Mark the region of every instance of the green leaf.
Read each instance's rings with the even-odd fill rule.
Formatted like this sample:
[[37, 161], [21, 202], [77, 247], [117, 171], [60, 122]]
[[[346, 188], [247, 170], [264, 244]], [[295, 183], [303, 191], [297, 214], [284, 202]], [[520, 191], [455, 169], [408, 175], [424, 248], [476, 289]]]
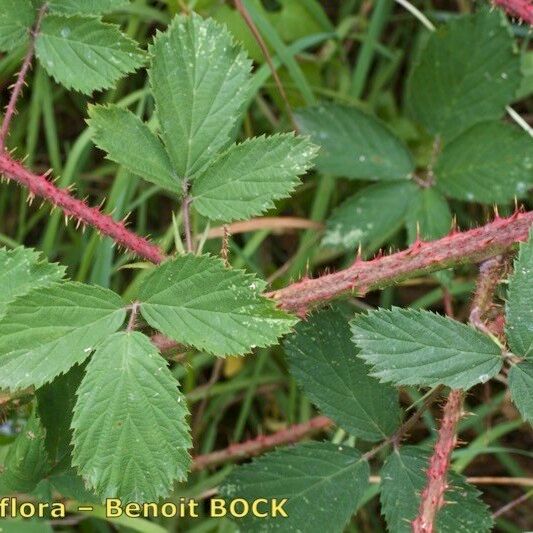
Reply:
[[97, 15], [113, 11], [128, 4], [129, 0], [54, 0], [48, 0], [48, 10], [51, 12], [67, 15]]
[[87, 367], [86, 374], [79, 389], [72, 425], [74, 432], [73, 442], [74, 446], [73, 462], [90, 488], [94, 489], [101, 498], [118, 497], [125, 501], [144, 502], [156, 501], [169, 494], [175, 480], [184, 480], [190, 464], [189, 450], [191, 443], [186, 418], [188, 412], [184, 397], [180, 393], [176, 382], [168, 368], [167, 364], [147, 337], [137, 332], [120, 332], [112, 336], [98, 348]]
[[252, 138], [232, 147], [224, 153], [193, 182], [192, 193], [195, 208], [202, 214], [212, 220], [228, 222], [250, 218], [274, 207], [273, 201], [289, 196], [299, 183], [298, 176], [303, 174], [310, 168], [316, 149], [306, 138], [297, 137], [292, 134], [283, 134], [267, 137]]
[[508, 25], [500, 11], [484, 9], [476, 14], [459, 17], [442, 26], [431, 35], [414, 68], [407, 84], [407, 103], [414, 117], [431, 133], [440, 135], [448, 141], [478, 122], [499, 118], [503, 115], [505, 106], [513, 100], [521, 80], [519, 55], [514, 51], [514, 42]]
[[317, 314], [297, 325], [296, 332], [285, 340], [285, 351], [288, 358], [291, 374], [314, 404], [326, 415], [331, 418], [351, 434], [368, 441], [375, 441], [383, 439], [392, 434], [396, 428], [400, 419], [400, 412], [397, 392], [391, 387], [380, 383], [375, 379], [368, 376], [368, 369], [361, 359], [356, 356], [358, 351], [350, 339], [350, 332], [347, 321], [339, 311], [329, 310]]
[[49, 74], [68, 89], [73, 89], [89, 95], [94, 91], [112, 87], [118, 79], [140, 67], [144, 61], [145, 55], [138, 47], [136, 42], [122, 34], [117, 26], [104, 23], [95, 18], [76, 16], [67, 17], [56, 15], [49, 15], [45, 17], [35, 44], [37, 56]]
[[[383, 513], [386, 519], [389, 531], [396, 533], [411, 533], [411, 521], [416, 518], [419, 506], [420, 494], [426, 483], [426, 473], [429, 461], [429, 452], [413, 446], [404, 446], [399, 450], [394, 451], [387, 460], [381, 471], [382, 486], [380, 499]], [[464, 477], [451, 471], [448, 478], [450, 487], [445, 494], [446, 505], [437, 513], [435, 531], [442, 533], [483, 533], [491, 531], [493, 522], [489, 509], [480, 498], [480, 492], [466, 481]]]
[[347, 250], [356, 250], [360, 243], [363, 248], [370, 250], [376, 249], [387, 240], [402, 227], [411, 202], [418, 193], [418, 188], [413, 182], [401, 182], [397, 183], [378, 183], [365, 188], [349, 198], [336, 208], [328, 220], [325, 235], [321, 244], [328, 246], [335, 246]]
[[72, 366], [85, 360], [96, 345], [118, 329], [125, 320], [125, 312], [121, 298], [111, 291], [99, 287], [73, 282], [66, 282], [34, 290], [9, 304], [5, 315], [0, 322], [0, 388], [17, 389], [33, 386], [38, 387], [50, 381], [60, 374], [68, 371]]
[[410, 243], [415, 241], [417, 236], [417, 231], [419, 237], [424, 240], [434, 240], [443, 237], [450, 231], [452, 224], [452, 215], [448, 204], [445, 198], [438, 191], [433, 188], [425, 188], [419, 190], [413, 199], [406, 216], [406, 224]]
[[502, 364], [500, 349], [490, 338], [468, 326], [451, 319], [426, 311], [417, 311], [410, 309], [393, 308], [392, 310], [381, 309], [365, 314], [357, 315], [351, 324], [353, 340], [361, 350], [360, 356], [373, 367], [373, 375], [387, 382], [392, 382], [398, 385], [423, 385], [432, 387], [441, 384], [454, 388], [467, 389], [478, 383], [483, 383], [498, 373]]
[[46, 474], [49, 466], [45, 448], [45, 432], [35, 411], [28, 420], [25, 426], [10, 447], [4, 461], [3, 471], [0, 477], [0, 494], [4, 495], [14, 492], [31, 493]]
[[11, 250], [0, 249], [0, 284], [2, 288], [0, 292], [0, 317], [4, 314], [8, 303], [12, 301], [17, 297], [27, 293], [34, 288], [43, 287], [52, 283], [60, 281], [64, 277], [65, 271], [64, 267], [56, 264], [52, 264], [43, 259], [40, 253], [28, 248], [19, 247]]
[[491, 204], [509, 202], [515, 197], [523, 197], [533, 184], [533, 139], [525, 132], [517, 127], [499, 122], [483, 122], [474, 126], [446, 146], [436, 165], [437, 186], [445, 195], [462, 200], [479, 202]]
[[88, 123], [93, 131], [93, 141], [101, 149], [107, 152], [109, 159], [125, 167], [133, 173], [140, 176], [157, 185], [181, 195], [183, 186], [173, 170], [172, 164], [163, 145], [155, 133], [135, 115], [131, 112], [116, 105], [90, 106]]
[[368, 485], [369, 470], [368, 463], [362, 460], [359, 452], [352, 448], [334, 445], [330, 443], [309, 442], [286, 448], [265, 455], [249, 464], [237, 468], [230, 474], [221, 487], [221, 495], [228, 499], [242, 497], [249, 501], [259, 498], [275, 498], [279, 501], [284, 498], [288, 499], [284, 507], [289, 517], [267, 518], [257, 518], [250, 516], [238, 521], [241, 531], [267, 531], [274, 530], [306, 532], [326, 531], [332, 533], [341, 533], [357, 507], [358, 502]]
[[24, 44], [29, 40], [29, 31], [33, 24], [36, 16], [36, 10], [30, 1], [11, 0], [0, 0], [0, 51], [6, 52]]
[[510, 348], [516, 355], [526, 357], [533, 355], [533, 309], [531, 305], [533, 298], [533, 231], [531, 229], [528, 242], [520, 244], [519, 253], [514, 265], [514, 271], [509, 280], [506, 309], [506, 332]]
[[323, 172], [331, 175], [355, 179], [376, 180], [407, 180], [414, 169], [414, 163], [408, 150], [396, 136], [392, 134], [381, 121], [352, 107], [334, 104], [323, 104], [317, 107], [302, 109], [297, 112], [297, 121], [302, 133], [310, 135], [313, 142], [322, 148], [317, 159], [317, 167]]
[[175, 340], [221, 356], [248, 353], [256, 346], [262, 347], [274, 344], [280, 336], [288, 332], [297, 320], [277, 309], [274, 303], [260, 294], [266, 284], [254, 276], [239, 270], [226, 269], [221, 260], [210, 256], [200, 256], [186, 255], [167, 262], [156, 268], [146, 279], [139, 293], [141, 312], [150, 325]]
[[251, 64], [225, 27], [210, 19], [204, 20], [194, 13], [187, 17], [177, 17], [166, 32], [158, 34], [150, 50], [154, 58], [150, 70], [150, 81], [156, 104], [157, 115], [161, 126], [161, 134], [179, 177], [192, 178], [207, 166], [220, 150], [228, 146], [231, 141], [230, 136], [247, 100]]
[[512, 366], [509, 373], [509, 387], [513, 401], [520, 412], [523, 419], [533, 423], [533, 362], [529, 361], [526, 361]]
[[46, 433], [45, 445], [50, 461], [55, 465], [66, 459], [69, 459], [72, 449], [70, 428], [72, 420], [73, 409], [76, 401], [76, 392], [81, 382], [84, 372], [85, 365], [75, 365], [66, 373], [57, 377], [51, 382], [38, 389], [36, 395], [38, 402], [38, 413]]

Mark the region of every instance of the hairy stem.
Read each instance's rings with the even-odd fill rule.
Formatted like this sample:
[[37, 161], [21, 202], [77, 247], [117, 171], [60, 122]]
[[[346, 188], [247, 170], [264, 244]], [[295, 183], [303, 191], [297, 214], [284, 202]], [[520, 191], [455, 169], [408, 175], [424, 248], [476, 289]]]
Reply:
[[130, 332], [135, 330], [137, 326], [137, 321], [138, 315], [140, 308], [140, 303], [136, 301], [131, 306], [130, 312], [130, 316], [127, 327], [127, 331]]
[[484, 321], [484, 316], [491, 307], [494, 297], [495, 291], [506, 268], [506, 262], [504, 256], [500, 255], [485, 261], [480, 265], [480, 274], [477, 282], [476, 291], [472, 302], [469, 320], [470, 324], [481, 331], [489, 335], [494, 334]]
[[435, 519], [438, 511], [444, 504], [444, 495], [448, 487], [447, 476], [452, 452], [457, 442], [457, 426], [462, 414], [464, 391], [456, 389], [451, 391], [443, 411], [443, 416], [433, 454], [430, 460], [427, 476], [427, 483], [422, 493], [419, 511], [418, 515], [412, 524], [413, 533], [433, 533]]
[[[281, 445], [293, 444], [315, 433], [329, 429], [335, 423], [325, 416], [318, 416], [303, 423], [294, 425], [268, 436], [262, 436], [237, 444], [233, 444], [226, 448], [204, 455], [197, 456], [193, 462], [193, 471], [197, 471], [229, 462], [243, 460], [258, 455]], [[392, 435], [363, 455], [362, 460], [369, 460], [385, 447], [396, 443], [411, 430], [443, 388], [437, 386], [426, 399], [422, 407], [400, 426]]]
[[[457, 442], [457, 425], [463, 413], [464, 390], [454, 389], [449, 394], [443, 413], [442, 421], [434, 451], [429, 463], [426, 486], [422, 492], [418, 515], [412, 524], [413, 533], [433, 533], [437, 514], [441, 507], [445, 504], [444, 496], [448, 486], [447, 479], [451, 456]], [[470, 319], [471, 325], [485, 331], [486, 327], [482, 321], [483, 316], [492, 304], [496, 288], [505, 269], [505, 260], [501, 255], [483, 262], [480, 267], [475, 294], [471, 308]]]
[[194, 460], [192, 470], [196, 471], [219, 465], [228, 462], [241, 460], [258, 455], [275, 447], [298, 442], [306, 437], [318, 432], [323, 431], [332, 426], [333, 422], [328, 418], [324, 416], [318, 416], [304, 423], [291, 426], [283, 430], [268, 436], [262, 435], [253, 439], [237, 444], [231, 445], [227, 448], [203, 455], [197, 456]]
[[46, 1], [39, 10], [36, 22], [30, 34], [30, 40], [27, 51], [12, 91], [6, 110], [0, 131], [0, 152], [4, 152], [6, 139], [10, 128], [11, 121], [16, 112], [16, 106], [19, 97], [25, 84], [25, 80], [32, 63], [35, 47], [35, 39], [38, 33], [45, 13], [47, 9]]
[[[463, 232], [454, 231], [444, 238], [429, 242], [416, 242], [408, 249], [386, 256], [381, 256], [369, 261], [356, 260], [349, 268], [314, 279], [305, 279], [266, 295], [275, 299], [281, 308], [304, 315], [314, 306], [320, 305], [347, 294], [363, 295], [370, 290], [384, 287], [415, 276], [463, 264], [475, 263], [498, 255], [508, 250], [517, 242], [527, 240], [529, 229], [533, 224], [533, 211], [524, 213], [518, 211], [508, 218], [497, 218], [492, 222], [478, 228]], [[157, 264], [165, 260], [165, 255], [160, 248], [126, 228], [123, 223], [116, 221], [80, 200], [76, 199], [65, 189], [60, 189], [42, 175], [36, 175], [4, 152], [0, 157], [0, 173], [28, 188], [31, 194], [45, 199], [64, 211], [65, 215], [74, 217], [79, 223], [93, 227], [136, 255]]]
[[157, 264], [161, 262], [165, 256], [161, 249], [144, 238], [139, 236], [125, 227], [124, 223], [116, 221], [111, 217], [102, 213], [99, 209], [89, 206], [83, 201], [75, 198], [65, 189], [60, 189], [47, 179], [46, 175], [38, 175], [31, 172], [4, 152], [0, 157], [0, 174], [4, 174], [8, 178], [26, 187], [31, 195], [43, 198], [62, 210], [66, 217], [71, 217], [77, 220], [78, 224], [90, 226], [98, 230], [102, 234], [110, 237], [118, 244], [138, 256]]
[[509, 249], [517, 242], [527, 240], [529, 230], [533, 223], [533, 212], [522, 212], [516, 211], [511, 217], [505, 218], [498, 217], [492, 222], [478, 228], [463, 232], [454, 231], [449, 235], [439, 240], [428, 242], [417, 241], [408, 249], [386, 256], [380, 256], [368, 261], [356, 260], [353, 265], [346, 269], [314, 279], [304, 279], [267, 295], [276, 300], [281, 308], [304, 315], [313, 307], [347, 294], [362, 296], [371, 290], [387, 286], [421, 274], [425, 274], [458, 265], [478, 262], [500, 254]]

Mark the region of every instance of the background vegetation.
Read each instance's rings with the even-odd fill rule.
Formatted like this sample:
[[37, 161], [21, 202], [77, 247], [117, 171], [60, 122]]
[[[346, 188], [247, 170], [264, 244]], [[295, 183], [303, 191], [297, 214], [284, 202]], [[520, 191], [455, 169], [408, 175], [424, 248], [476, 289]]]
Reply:
[[[417, 169], [431, 170], [436, 142], [412, 117], [406, 102], [406, 81], [417, 55], [435, 26], [481, 7], [467, 0], [419, 2], [416, 6], [390, 0], [363, 1], [266, 0], [247, 3], [257, 33], [251, 32], [240, 5], [216, 0], [135, 0], [105, 16], [146, 49], [157, 29], [165, 29], [177, 12], [196, 12], [225, 23], [254, 60], [256, 92], [239, 130], [239, 138], [293, 130], [296, 120], [319, 141], [341, 117], [327, 116], [324, 126], [296, 110], [325, 101], [351, 106], [379, 117], [412, 151]], [[151, 117], [153, 106], [144, 70], [121, 80], [115, 88], [88, 97], [57, 84], [40, 63], [30, 73], [7, 144], [37, 173], [52, 169], [61, 187], [72, 187], [76, 194], [121, 220], [129, 213], [130, 227], [141, 235], [151, 235], [168, 254], [183, 245], [177, 228], [183, 214], [174, 197], [157, 186], [146, 183], [106, 158], [94, 145], [86, 122], [89, 103], [116, 103], [127, 105], [141, 117]], [[226, 227], [209, 227], [199, 214], [192, 216], [193, 235], [206, 252], [226, 256], [232, 265], [258, 274], [277, 290], [300, 278], [346, 267], [354, 261], [359, 241], [365, 258], [379, 251], [403, 249], [417, 238], [416, 222], [393, 214], [403, 196], [392, 190], [374, 200], [367, 190], [353, 209], [364, 209], [365, 222], [376, 226], [359, 237], [346, 240], [344, 212], [335, 209], [346, 199], [369, 185], [320, 166], [308, 174], [292, 198], [279, 201], [264, 220], [255, 219]], [[209, 354], [171, 349], [165, 352], [190, 404], [195, 456], [203, 455], [264, 434], [274, 434], [294, 424], [307, 422], [319, 414], [288, 373], [283, 348], [258, 349], [253, 356], [220, 360]], [[496, 514], [497, 531], [517, 532], [533, 529], [532, 513], [527, 500], [532, 493], [531, 450], [533, 442], [530, 427], [521, 420], [502, 383], [493, 381], [473, 387], [466, 397], [465, 411], [472, 414], [460, 422], [460, 437], [470, 443], [453, 454], [453, 466], [471, 478], [498, 478], [479, 482], [482, 498]], [[48, 259], [64, 264], [71, 279], [109, 287], [128, 298], [137, 291], [147, 265], [117, 250], [112, 241], [88, 228], [83, 232], [64, 222], [63, 214], [28, 198], [28, 193], [11, 182], [0, 186], [0, 242], [10, 249], [22, 244], [42, 250]], [[468, 317], [477, 268], [467, 265], [442, 274], [419, 276], [359, 299], [351, 298], [339, 306], [346, 312], [398, 305], [446, 312], [463, 321]], [[513, 213], [515, 192], [527, 210], [532, 208], [527, 183], [500, 202], [498, 196], [467, 203], [460, 201], [461, 192], [450, 195], [449, 208], [431, 197], [426, 237], [438, 237], [450, 229], [453, 217], [460, 228], [475, 227], [494, 217], [494, 202], [503, 216]], [[529, 26], [512, 21], [511, 27], [520, 51], [521, 84], [512, 106], [525, 128], [533, 119], [533, 62]], [[174, 497], [209, 498], [233, 468], [229, 460], [193, 473], [186, 484], [180, 485]], [[0, 461], [28, 416], [28, 399], [23, 397], [1, 402]], [[361, 510], [348, 526], [348, 531], [384, 531], [376, 483], [366, 492]], [[59, 528], [86, 531], [143, 530], [149, 526], [136, 520], [123, 524], [75, 515]], [[22, 46], [0, 56], [0, 85], [4, 103], [24, 53]], [[186, 531], [234, 531], [235, 525], [228, 520], [161, 521], [164, 528]], [[441, 410], [437, 401], [410, 431], [407, 441], [418, 442], [434, 437]], [[317, 428], [334, 443], [347, 442], [367, 452], [366, 445], [323, 422]], [[416, 387], [404, 387], [400, 398], [405, 408], [422, 398]], [[355, 149], [347, 138], [338, 151], [348, 153]], [[271, 64], [277, 69], [277, 80], [271, 76]], [[502, 161], [509, 155], [500, 145]], [[342, 226], [340, 241], [334, 229]], [[465, 55], [478, 52], [465, 47]], [[327, 220], [330, 228], [322, 241]]]

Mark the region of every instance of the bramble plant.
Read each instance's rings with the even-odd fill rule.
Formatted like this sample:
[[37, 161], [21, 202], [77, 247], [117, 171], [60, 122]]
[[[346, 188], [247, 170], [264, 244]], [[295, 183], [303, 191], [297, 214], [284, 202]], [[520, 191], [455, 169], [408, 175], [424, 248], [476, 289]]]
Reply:
[[[501, 10], [479, 5], [474, 12], [446, 18], [437, 28], [413, 5], [403, 2], [426, 26], [407, 64], [403, 114], [376, 94], [361, 104], [377, 39], [391, 10], [391, 2], [378, 0], [346, 94], [318, 102], [307, 77], [318, 74], [297, 55], [320, 44], [320, 62], [332, 61], [331, 78], [350, 52], [341, 45], [352, 33], [348, 8], [341, 8], [339, 27], [334, 27], [319, 2], [278, 3], [279, 13], [254, 0], [236, 0], [234, 9], [211, 1], [169, 3], [165, 10], [142, 0], [0, 0], [0, 73], [20, 64], [0, 128], [0, 174], [23, 187], [19, 224], [30, 216], [25, 201], [37, 198], [57, 209], [40, 232], [44, 209], [38, 209], [16, 239], [1, 231], [0, 272], [0, 413], [8, 430], [0, 434], [0, 513], [8, 496], [57, 504], [92, 531], [103, 527], [97, 520], [140, 531], [211, 530], [351, 531], [484, 532], [497, 527], [518, 530], [500, 517], [532, 496], [525, 491], [496, 511], [490, 508], [502, 493], [483, 494], [476, 485], [533, 486], [522, 464], [498, 440], [532, 422], [533, 352], [533, 212], [526, 210], [533, 184], [533, 131], [511, 105], [533, 93], [526, 38], [520, 53], [516, 45], [522, 35]], [[200, 515], [181, 516], [184, 525], [149, 513], [106, 518], [103, 505], [109, 497], [136, 504], [203, 500]], [[57, 98], [84, 115], [88, 127], [73, 144], [62, 146], [53, 115]], [[92, 159], [98, 161], [98, 177], [116, 174], [111, 189], [101, 188], [104, 204], [93, 208], [72, 186], [96, 194], [75, 178]], [[292, 256], [277, 242], [268, 269], [261, 266], [261, 243], [285, 223], [306, 230]], [[464, 476], [469, 465], [483, 453], [493, 453], [512, 475]], [[372, 87], [378, 93], [404, 61], [385, 47]], [[278, 517], [237, 511], [261, 499], [283, 501]], [[208, 501], [215, 496], [226, 500], [232, 519], [213, 524]], [[500, 0], [496, 4], [533, 25], [528, 2]], [[52, 170], [35, 157], [41, 112]], [[22, 94], [33, 62], [37, 65], [31, 86], [26, 139], [23, 131]], [[279, 37], [300, 17], [314, 28], [312, 34]], [[76, 244], [59, 246], [59, 217], [76, 222], [67, 235]], [[157, 243], [143, 236], [151, 210], [161, 235]], [[0, 525], [23, 530], [31, 524], [8, 512]], [[495, 417], [504, 400], [507, 419], [486, 430], [482, 417]], [[253, 396], [266, 386], [267, 406], [255, 410]], [[30, 526], [50, 530], [51, 509]], [[252, 427], [271, 433], [241, 441]], [[124, 223], [129, 209], [135, 212], [136, 231]], [[324, 263], [336, 271], [305, 276]], [[437, 287], [427, 295], [416, 291], [416, 284]], [[299, 442], [321, 431], [328, 439]], [[86, 98], [106, 88], [105, 97], [90, 101]], [[260, 456], [233, 469], [229, 463]], [[453, 305], [473, 293], [459, 312]], [[485, 222], [491, 205], [497, 206], [491, 221]], [[6, 213], [7, 196], [0, 197], [0, 209]], [[240, 242], [238, 232], [256, 232]], [[298, 217], [278, 217], [283, 209]], [[347, 88], [341, 75], [333, 84]], [[309, 214], [309, 192], [316, 189]], [[56, 184], [50, 173], [63, 173]]]

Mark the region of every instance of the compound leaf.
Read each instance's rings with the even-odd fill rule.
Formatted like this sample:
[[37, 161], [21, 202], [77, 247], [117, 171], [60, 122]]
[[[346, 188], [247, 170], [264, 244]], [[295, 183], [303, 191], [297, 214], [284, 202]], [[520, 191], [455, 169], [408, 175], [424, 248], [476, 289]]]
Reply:
[[111, 12], [129, 3], [129, 0], [54, 0], [48, 0], [48, 11], [65, 15], [96, 15]]
[[205, 350], [220, 356], [243, 354], [255, 348], [274, 344], [279, 337], [288, 332], [296, 320], [275, 307], [274, 303], [259, 294], [265, 284], [254, 276], [239, 270], [228, 270], [219, 259], [209, 256], [185, 255], [169, 261], [158, 267], [148, 276], [140, 290], [141, 312], [150, 325], [177, 341]]
[[533, 298], [533, 229], [526, 244], [521, 242], [518, 255], [514, 265], [514, 271], [509, 280], [506, 309], [506, 332], [510, 348], [516, 355], [526, 357], [533, 355], [533, 309], [531, 305]]
[[331, 418], [352, 435], [370, 441], [382, 440], [393, 433], [400, 419], [400, 412], [397, 393], [392, 387], [380, 383], [375, 379], [368, 376], [368, 368], [361, 359], [357, 357], [357, 349], [351, 341], [348, 323], [339, 311], [329, 310], [316, 314], [304, 322], [300, 322], [296, 327], [296, 332], [285, 340], [285, 348], [292, 375], [307, 395], [324, 414]]
[[195, 208], [202, 214], [212, 220], [228, 222], [250, 218], [274, 207], [273, 201], [288, 196], [299, 183], [298, 176], [303, 174], [310, 168], [316, 149], [306, 138], [297, 137], [292, 134], [283, 134], [267, 137], [253, 138], [232, 147], [214, 161], [193, 183], [192, 194]]
[[[426, 473], [429, 461], [429, 452], [413, 446], [402, 446], [399, 451], [394, 451], [388, 458], [381, 471], [382, 485], [380, 499], [383, 513], [386, 519], [389, 531], [396, 533], [408, 533], [412, 532], [411, 523], [416, 517], [418, 511], [420, 494], [426, 483]], [[449, 476], [449, 488], [444, 495], [447, 503], [439, 512], [436, 519], [435, 530], [444, 533], [483, 533], [491, 531], [493, 522], [489, 509], [480, 498], [480, 492], [466, 481], [465, 477], [450, 471]]]
[[446, 145], [437, 163], [435, 170], [438, 188], [448, 196], [462, 200], [486, 203], [503, 203], [511, 200], [515, 197], [522, 197], [533, 184], [533, 139], [522, 130], [514, 126], [499, 122], [484, 122], [475, 125]]
[[370, 180], [407, 180], [414, 169], [414, 163], [408, 150], [396, 136], [392, 134], [381, 121], [352, 107], [334, 104], [322, 104], [321, 106], [298, 110], [297, 121], [302, 132], [311, 136], [312, 141], [322, 148], [317, 159], [317, 166], [322, 172], [341, 177]]
[[73, 282], [67, 282], [47, 287], [36, 289], [10, 303], [0, 323], [0, 388], [17, 389], [32, 386], [39, 387], [87, 358], [96, 345], [118, 329], [124, 321], [125, 312], [121, 298], [110, 290], [94, 286]]
[[34, 411], [24, 427], [10, 447], [5, 458], [2, 473], [0, 477], [0, 494], [4, 495], [15, 492], [31, 493], [46, 474], [49, 466], [45, 448], [45, 432], [35, 411]]
[[340, 206], [335, 209], [327, 222], [326, 232], [322, 242], [323, 246], [330, 246], [339, 247], [346, 250], [355, 250], [360, 245], [364, 248], [370, 250], [377, 248], [401, 228], [405, 221], [406, 215], [413, 199], [419, 193], [418, 188], [414, 183], [410, 182], [381, 183], [372, 185], [363, 189], [343, 202]]
[[373, 375], [387, 382], [392, 382], [398, 385], [423, 385], [432, 387], [441, 384], [454, 388], [467, 389], [478, 383], [483, 383], [498, 373], [503, 363], [499, 347], [488, 337], [468, 326], [451, 319], [426, 311], [394, 308], [390, 310], [381, 309], [365, 314], [357, 315], [351, 324], [353, 340], [361, 350], [360, 356], [373, 367]]
[[19, 296], [25, 294], [34, 288], [43, 287], [51, 283], [61, 281], [65, 274], [65, 268], [59, 265], [49, 263], [43, 259], [40, 253], [28, 248], [19, 247], [11, 250], [0, 249], [0, 284], [2, 288], [0, 292], [0, 317], [4, 314], [7, 304]]
[[505, 106], [513, 100], [521, 80], [519, 55], [514, 51], [513, 38], [501, 12], [483, 9], [476, 14], [459, 17], [442, 26], [432, 33], [413, 70], [407, 84], [407, 99], [408, 105], [415, 118], [432, 133], [440, 135], [446, 140], [451, 139], [477, 122], [500, 118], [504, 112]]
[[176, 382], [163, 359], [147, 337], [137, 332], [119, 332], [108, 338], [97, 350], [87, 366], [86, 374], [80, 386], [72, 423], [74, 448], [73, 463], [87, 483], [101, 498], [118, 497], [125, 501], [144, 502], [156, 501], [169, 493], [175, 480], [183, 480], [190, 465], [189, 449], [191, 441], [186, 420], [188, 412], [184, 397], [180, 393]]
[[68, 89], [72, 89], [88, 94], [98, 90], [112, 87], [119, 78], [137, 69], [143, 64], [145, 55], [138, 47], [137, 43], [122, 34], [117, 26], [104, 23], [94, 17], [51, 15], [45, 17], [35, 44], [37, 56], [49, 74]]
[[532, 393], [533, 387], [533, 362], [529, 361], [526, 361], [512, 366], [509, 373], [509, 387], [513, 401], [520, 412], [523, 419], [533, 423], [533, 397]]
[[16, 0], [0, 0], [0, 51], [6, 52], [24, 44], [29, 39], [29, 31], [33, 24], [36, 16], [36, 10], [32, 4], [33, 2]]
[[90, 118], [88, 122], [93, 131], [93, 140], [98, 147], [107, 152], [109, 159], [125, 167], [133, 173], [140, 176], [157, 185], [181, 195], [182, 191], [182, 186], [173, 169], [172, 164], [163, 145], [155, 133], [134, 114], [130, 111], [114, 105], [106, 106], [89, 106], [89, 113]]
[[161, 134], [178, 175], [183, 178], [192, 178], [207, 166], [217, 153], [231, 142], [230, 136], [245, 104], [248, 92], [251, 63], [226, 28], [211, 19], [205, 20], [194, 13], [187, 17], [178, 17], [166, 32], [158, 34], [150, 50], [154, 58], [150, 70], [150, 81], [156, 104], [156, 109], [161, 127]]
[[239, 521], [239, 526], [242, 531], [268, 531], [272, 530], [295, 531], [303, 533], [321, 531], [341, 533], [357, 507], [358, 502], [368, 485], [369, 469], [368, 464], [356, 450], [323, 442], [309, 442], [270, 453], [244, 466], [236, 468], [228, 477], [221, 488], [221, 493], [226, 499], [241, 498], [252, 501], [258, 498], [275, 498], [279, 501], [284, 498], [289, 499], [284, 507], [289, 517], [267, 518], [256, 518], [251, 515]]

